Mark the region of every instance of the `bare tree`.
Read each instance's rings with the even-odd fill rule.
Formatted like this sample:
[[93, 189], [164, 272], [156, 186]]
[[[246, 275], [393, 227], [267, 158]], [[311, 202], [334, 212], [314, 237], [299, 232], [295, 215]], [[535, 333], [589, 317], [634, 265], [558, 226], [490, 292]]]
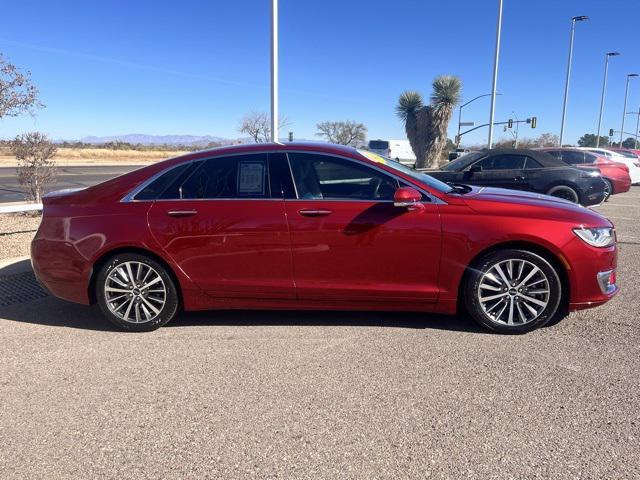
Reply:
[[30, 72], [23, 73], [19, 71], [17, 67], [6, 60], [0, 52], [0, 119], [7, 117], [14, 117], [26, 112], [33, 113], [36, 108], [41, 108], [45, 106], [38, 99], [38, 89], [31, 83]]
[[[270, 117], [267, 113], [261, 112], [251, 112], [243, 117], [240, 123], [239, 132], [249, 135], [255, 143], [263, 143], [271, 141], [271, 124]], [[286, 118], [280, 118], [279, 123], [279, 129], [284, 127], [288, 124]]]
[[317, 131], [316, 136], [323, 137], [330, 143], [354, 146], [360, 146], [366, 141], [367, 127], [363, 124], [348, 120], [346, 121], [327, 121], [317, 124]]
[[56, 168], [53, 159], [57, 151], [56, 146], [49, 140], [45, 134], [38, 132], [31, 132], [17, 136], [12, 142], [10, 147], [18, 162], [17, 173], [19, 182], [25, 191], [29, 199], [34, 201], [40, 203], [45, 187], [50, 184], [55, 182], [56, 174]]

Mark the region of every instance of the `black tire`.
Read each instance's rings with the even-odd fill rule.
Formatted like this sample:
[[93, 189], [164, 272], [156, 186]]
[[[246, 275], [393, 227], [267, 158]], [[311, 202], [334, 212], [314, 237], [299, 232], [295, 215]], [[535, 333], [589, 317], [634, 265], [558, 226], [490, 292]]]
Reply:
[[[123, 330], [140, 332], [154, 330], [168, 323], [177, 313], [179, 306], [179, 297], [175, 282], [165, 266], [152, 258], [145, 255], [134, 253], [121, 253], [113, 256], [103, 265], [98, 274], [96, 281], [96, 298], [102, 312], [109, 321]], [[132, 268], [132, 279], [136, 281], [137, 285], [144, 287], [143, 276], [148, 272], [146, 284], [153, 283], [153, 288], [139, 289], [130, 287], [131, 283], [127, 281], [128, 275], [127, 268]], [[164, 299], [164, 303], [160, 304], [160, 299]], [[159, 292], [164, 289], [164, 294]], [[135, 321], [139, 317], [141, 321]]]
[[603, 178], [603, 179], [605, 186], [604, 190], [605, 192], [605, 197], [604, 201], [608, 201], [609, 197], [614, 194], [613, 193], [613, 187], [611, 181], [605, 178]]
[[[489, 253], [478, 261], [469, 269], [463, 291], [464, 301], [467, 311], [476, 322], [489, 329], [500, 333], [511, 334], [523, 334], [547, 324], [557, 312], [561, 302], [563, 290], [559, 275], [551, 263], [541, 256], [526, 250], [514, 249], [507, 249]], [[536, 273], [525, 284], [522, 293], [518, 293], [517, 282], [525, 280], [532, 270]], [[509, 280], [515, 279], [516, 287], [507, 283], [508, 287], [505, 292], [503, 277]], [[497, 264], [505, 275], [493, 275]], [[514, 323], [509, 325], [509, 309]], [[537, 293], [548, 287], [548, 294]], [[493, 300], [486, 301], [492, 296], [501, 296]], [[502, 277], [495, 284], [492, 278]], [[544, 306], [533, 303], [533, 301], [547, 304]], [[523, 267], [518, 277], [518, 270], [522, 263]], [[511, 259], [511, 272], [507, 271]], [[537, 312], [535, 317], [530, 308]], [[533, 289], [529, 284], [537, 285]], [[503, 308], [503, 303], [506, 310], [498, 311]], [[534, 266], [540, 271], [535, 272]]]
[[574, 203], [580, 203], [580, 198], [576, 190], [569, 186], [565, 185], [556, 185], [548, 190], [546, 194], [567, 200], [568, 200]]

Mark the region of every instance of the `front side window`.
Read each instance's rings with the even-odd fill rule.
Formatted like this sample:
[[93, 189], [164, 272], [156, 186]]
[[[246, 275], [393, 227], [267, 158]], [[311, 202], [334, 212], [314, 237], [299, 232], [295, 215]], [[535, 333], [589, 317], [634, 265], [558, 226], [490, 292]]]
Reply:
[[185, 171], [189, 168], [191, 162], [186, 162], [175, 167], [171, 168], [154, 180], [149, 183], [135, 195], [134, 200], [154, 200], [160, 197], [167, 188]]
[[270, 196], [268, 173], [267, 154], [252, 154], [248, 155], [239, 155], [206, 160], [202, 166], [188, 177], [178, 188], [178, 198], [185, 199], [224, 199], [247, 198], [266, 198]]
[[369, 167], [346, 159], [316, 154], [298, 153], [289, 153], [289, 158], [299, 199], [340, 199], [363, 200], [392, 200], [398, 185], [395, 179]]
[[531, 169], [542, 168], [542, 165], [537, 161], [531, 157], [527, 156], [526, 158], [525, 165], [525, 169]]

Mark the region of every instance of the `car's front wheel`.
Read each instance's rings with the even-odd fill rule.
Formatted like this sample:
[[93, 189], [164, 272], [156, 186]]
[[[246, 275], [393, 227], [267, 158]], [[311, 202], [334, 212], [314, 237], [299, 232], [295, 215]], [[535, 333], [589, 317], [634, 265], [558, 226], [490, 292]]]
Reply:
[[465, 304], [470, 315], [480, 324], [492, 330], [502, 333], [524, 333], [544, 325], [551, 320], [558, 310], [562, 296], [562, 285], [557, 271], [545, 258], [527, 250], [509, 249], [490, 253], [477, 262], [469, 271], [464, 291]]
[[565, 185], [558, 185], [553, 187], [547, 191], [547, 195], [549, 195], [568, 200], [574, 203], [579, 203], [579, 196], [577, 192], [572, 187]]
[[113, 323], [123, 329], [133, 331], [149, 331], [157, 329], [171, 320], [176, 314], [179, 304], [178, 294], [174, 280], [165, 267], [155, 260], [145, 255], [130, 253], [123, 253], [112, 257], [104, 264], [99, 272], [96, 283], [96, 297], [103, 314]]

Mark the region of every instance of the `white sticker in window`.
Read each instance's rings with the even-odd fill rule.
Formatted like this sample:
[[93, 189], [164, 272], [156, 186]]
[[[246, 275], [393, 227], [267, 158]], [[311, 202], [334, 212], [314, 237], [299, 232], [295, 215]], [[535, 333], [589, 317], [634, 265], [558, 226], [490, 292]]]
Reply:
[[238, 183], [238, 194], [255, 194], [264, 195], [264, 179], [265, 167], [264, 163], [258, 163], [242, 162], [239, 164]]

